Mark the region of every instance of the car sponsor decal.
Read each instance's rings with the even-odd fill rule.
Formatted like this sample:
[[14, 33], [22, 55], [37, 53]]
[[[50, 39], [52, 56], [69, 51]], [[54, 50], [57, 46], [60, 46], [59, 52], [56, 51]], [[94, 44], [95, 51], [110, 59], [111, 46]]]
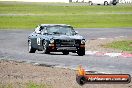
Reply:
[[37, 38], [37, 44], [40, 45], [40, 38]]

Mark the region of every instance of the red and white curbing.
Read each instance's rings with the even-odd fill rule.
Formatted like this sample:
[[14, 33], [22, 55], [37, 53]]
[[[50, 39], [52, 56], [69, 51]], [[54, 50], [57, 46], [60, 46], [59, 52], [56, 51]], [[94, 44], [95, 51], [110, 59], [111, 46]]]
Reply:
[[126, 53], [122, 53], [121, 56], [126, 57], [132, 57], [132, 54]]
[[89, 55], [102, 56], [117, 57], [121, 57], [132, 58], [132, 54], [126, 53], [113, 53], [105, 52], [93, 51], [86, 51], [86, 53], [84, 54]]

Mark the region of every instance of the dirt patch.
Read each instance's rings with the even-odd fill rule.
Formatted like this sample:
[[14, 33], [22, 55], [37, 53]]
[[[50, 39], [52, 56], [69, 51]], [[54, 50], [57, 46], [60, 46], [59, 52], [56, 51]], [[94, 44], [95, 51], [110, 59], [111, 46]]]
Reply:
[[86, 84], [82, 86], [78, 85], [76, 82], [76, 72], [72, 70], [66, 69], [57, 68], [51, 67], [37, 66], [31, 65], [33, 64], [19, 63], [15, 61], [12, 61], [0, 60], [0, 82], [3, 86], [4, 85], [11, 83], [14, 87], [15, 88], [24, 88], [25, 84], [31, 81], [32, 82], [39, 84], [45, 84], [53, 88], [107, 88], [131, 88], [132, 83], [128, 84]]
[[132, 37], [117, 37], [113, 38], [101, 38], [93, 40], [90, 40], [86, 42], [86, 50], [90, 51], [94, 51], [107, 52], [127, 52], [125, 51], [124, 51], [116, 49], [108, 48], [104, 47], [104, 45], [106, 45], [108, 43], [112, 43], [113, 41], [117, 41], [128, 40], [132, 40]]
[[129, 46], [132, 46], [132, 42], [131, 42]]

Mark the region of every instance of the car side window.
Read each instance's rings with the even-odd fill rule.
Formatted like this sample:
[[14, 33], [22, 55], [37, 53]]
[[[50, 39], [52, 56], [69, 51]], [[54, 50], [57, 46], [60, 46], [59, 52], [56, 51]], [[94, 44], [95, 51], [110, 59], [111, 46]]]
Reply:
[[43, 26], [41, 27], [40, 28], [41, 34], [43, 35], [48, 33], [46, 28], [47, 27]]

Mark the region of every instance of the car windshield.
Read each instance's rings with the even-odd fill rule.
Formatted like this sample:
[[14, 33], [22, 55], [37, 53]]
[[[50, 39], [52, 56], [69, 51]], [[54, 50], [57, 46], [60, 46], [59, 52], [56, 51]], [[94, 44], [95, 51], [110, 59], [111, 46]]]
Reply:
[[47, 27], [47, 33], [50, 34], [58, 34], [71, 35], [75, 35], [75, 32], [73, 28], [68, 26], [49, 26], [51, 27]]

